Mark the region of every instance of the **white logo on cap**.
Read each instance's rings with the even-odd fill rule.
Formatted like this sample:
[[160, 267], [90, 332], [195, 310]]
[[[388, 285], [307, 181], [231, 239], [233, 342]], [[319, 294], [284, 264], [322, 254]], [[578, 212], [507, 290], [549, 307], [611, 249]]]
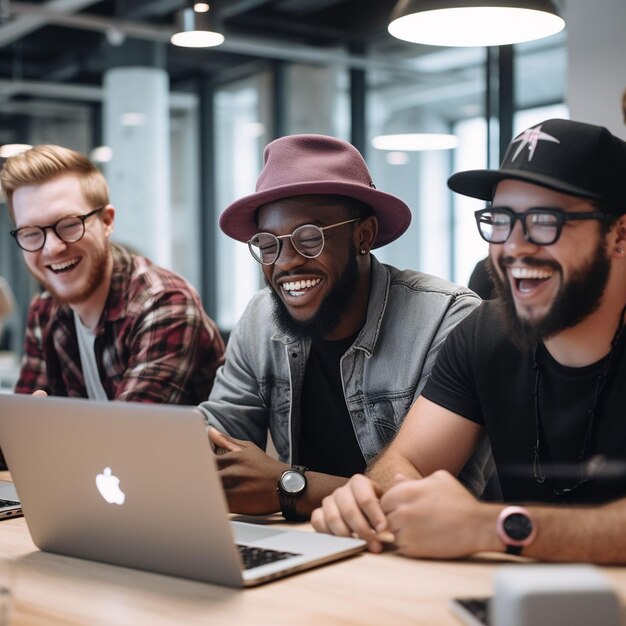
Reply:
[[538, 142], [542, 140], [560, 143], [559, 140], [548, 134], [541, 131], [541, 125], [534, 128], [528, 129], [523, 132], [510, 143], [521, 142], [511, 160], [514, 161], [527, 145], [529, 152], [528, 161], [531, 161], [537, 146]]

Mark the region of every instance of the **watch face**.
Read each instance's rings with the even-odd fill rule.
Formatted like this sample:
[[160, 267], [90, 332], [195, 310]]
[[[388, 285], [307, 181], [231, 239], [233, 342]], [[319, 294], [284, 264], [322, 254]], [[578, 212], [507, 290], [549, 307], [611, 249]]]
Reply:
[[293, 470], [286, 470], [281, 477], [281, 485], [284, 491], [291, 494], [296, 494], [304, 490], [306, 483], [306, 479], [300, 472]]
[[510, 513], [504, 520], [502, 525], [507, 535], [512, 539], [517, 541], [526, 539], [533, 531], [532, 522], [528, 516], [522, 513]]

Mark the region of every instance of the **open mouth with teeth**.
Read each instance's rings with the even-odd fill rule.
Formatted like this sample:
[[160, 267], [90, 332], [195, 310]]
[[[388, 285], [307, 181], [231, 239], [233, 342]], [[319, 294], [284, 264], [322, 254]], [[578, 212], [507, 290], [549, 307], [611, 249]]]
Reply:
[[281, 289], [292, 297], [301, 297], [314, 288], [321, 282], [321, 279], [317, 278], [315, 279], [311, 279], [292, 281], [286, 282], [281, 284]]
[[77, 257], [58, 263], [50, 263], [47, 267], [56, 274], [65, 273], [70, 271], [79, 264], [81, 259]]
[[518, 291], [522, 293], [526, 293], [530, 292], [537, 287], [543, 284], [553, 276], [554, 271], [550, 269], [542, 268], [515, 267], [510, 268], [510, 273], [515, 282], [515, 285]]

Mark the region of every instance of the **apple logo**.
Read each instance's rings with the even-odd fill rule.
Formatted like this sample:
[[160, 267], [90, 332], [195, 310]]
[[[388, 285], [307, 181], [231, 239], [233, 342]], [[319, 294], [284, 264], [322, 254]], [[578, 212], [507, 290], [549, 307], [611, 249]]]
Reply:
[[102, 473], [97, 475], [95, 481], [98, 490], [104, 499], [109, 503], [113, 503], [121, 505], [125, 502], [125, 493], [119, 488], [119, 479], [111, 473], [111, 467], [106, 467]]

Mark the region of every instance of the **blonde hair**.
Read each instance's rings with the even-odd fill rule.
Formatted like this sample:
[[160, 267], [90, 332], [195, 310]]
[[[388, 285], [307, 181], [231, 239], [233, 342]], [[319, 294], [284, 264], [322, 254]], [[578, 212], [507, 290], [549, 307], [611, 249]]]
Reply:
[[8, 158], [0, 173], [0, 184], [6, 198], [10, 217], [15, 223], [15, 217], [13, 207], [13, 193], [21, 187], [41, 184], [63, 175], [74, 175], [78, 177], [83, 194], [87, 203], [94, 208], [107, 205], [109, 201], [109, 190], [104, 176], [88, 158], [80, 153], [65, 147], [47, 144], [42, 144], [33, 147], [22, 153]]

